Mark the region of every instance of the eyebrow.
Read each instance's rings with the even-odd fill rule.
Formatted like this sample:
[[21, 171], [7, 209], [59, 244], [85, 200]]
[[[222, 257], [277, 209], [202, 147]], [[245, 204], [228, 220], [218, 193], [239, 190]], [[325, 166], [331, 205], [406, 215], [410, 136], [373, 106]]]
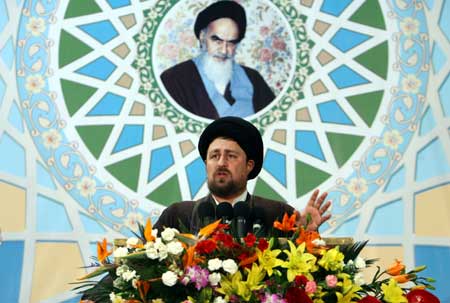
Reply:
[[212, 35], [211, 38], [212, 40], [217, 41], [223, 41], [231, 43], [236, 44], [239, 42], [239, 39], [227, 40], [225, 40], [216, 35]]

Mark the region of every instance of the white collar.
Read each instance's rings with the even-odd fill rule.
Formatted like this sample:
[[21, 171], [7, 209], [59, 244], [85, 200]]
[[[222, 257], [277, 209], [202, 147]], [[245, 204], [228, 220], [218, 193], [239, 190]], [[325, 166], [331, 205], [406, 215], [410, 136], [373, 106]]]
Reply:
[[[231, 201], [230, 201], [233, 206], [236, 202], [242, 201], [246, 201], [248, 193], [248, 192], [246, 189], [242, 194]], [[217, 205], [221, 202], [218, 202], [216, 198], [215, 198], [213, 194], [212, 196]]]

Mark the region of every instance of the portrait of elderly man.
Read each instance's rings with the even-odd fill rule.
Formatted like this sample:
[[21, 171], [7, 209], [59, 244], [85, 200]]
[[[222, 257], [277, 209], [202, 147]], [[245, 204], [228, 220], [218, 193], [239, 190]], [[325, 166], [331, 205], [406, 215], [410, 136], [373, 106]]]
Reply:
[[196, 115], [211, 119], [227, 116], [247, 117], [266, 107], [276, 96], [260, 74], [255, 70], [235, 62], [235, 55], [239, 44], [245, 35], [247, 24], [245, 9], [239, 4], [233, 1], [219, 1], [210, 5], [200, 12], [195, 20], [194, 31], [200, 45], [200, 55], [190, 60], [182, 62], [164, 71], [160, 77], [166, 89], [172, 98], [181, 106], [188, 111]]

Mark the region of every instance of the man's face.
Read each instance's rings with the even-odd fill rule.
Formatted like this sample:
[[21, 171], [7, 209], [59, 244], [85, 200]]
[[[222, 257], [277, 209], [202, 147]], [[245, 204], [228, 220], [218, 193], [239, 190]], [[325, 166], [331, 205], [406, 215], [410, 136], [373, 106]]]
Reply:
[[248, 175], [254, 167], [254, 160], [247, 160], [247, 157], [243, 149], [233, 140], [219, 137], [212, 141], [208, 149], [206, 159], [206, 165], [208, 184], [211, 193], [218, 197], [225, 198], [233, 198], [241, 194], [246, 188]]
[[202, 45], [209, 55], [213, 57], [217, 62], [223, 62], [234, 57], [236, 49], [238, 42], [239, 34], [239, 30], [237, 25], [232, 19], [228, 18], [221, 18], [212, 22], [208, 25], [207, 30], [200, 33], [200, 40]]

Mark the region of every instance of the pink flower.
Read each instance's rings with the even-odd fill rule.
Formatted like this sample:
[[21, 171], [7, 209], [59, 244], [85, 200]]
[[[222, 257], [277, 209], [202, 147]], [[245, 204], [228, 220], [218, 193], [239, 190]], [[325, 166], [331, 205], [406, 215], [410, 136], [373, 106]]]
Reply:
[[260, 27], [260, 34], [264, 36], [268, 35], [269, 31], [270, 31], [269, 27], [265, 26], [261, 26], [263, 27]]
[[332, 288], [336, 287], [337, 283], [337, 277], [334, 275], [327, 275], [325, 279], [326, 279], [326, 283], [328, 287]]
[[189, 31], [184, 31], [180, 33], [180, 44], [184, 45], [182, 46], [187, 46], [192, 47], [195, 45], [196, 41], [196, 39], [194, 35]]
[[271, 61], [273, 56], [271, 50], [267, 48], [263, 48], [262, 50], [261, 48], [260, 59], [261, 61], [266, 62]]
[[169, 59], [174, 59], [178, 56], [178, 52], [179, 50], [176, 44], [171, 43], [163, 45], [162, 50], [162, 55]]
[[314, 293], [316, 291], [317, 287], [317, 285], [315, 281], [308, 281], [305, 286], [305, 291], [308, 293]]
[[272, 47], [279, 50], [285, 50], [286, 48], [286, 44], [284, 40], [278, 37], [277, 37], [273, 39], [272, 43]]

